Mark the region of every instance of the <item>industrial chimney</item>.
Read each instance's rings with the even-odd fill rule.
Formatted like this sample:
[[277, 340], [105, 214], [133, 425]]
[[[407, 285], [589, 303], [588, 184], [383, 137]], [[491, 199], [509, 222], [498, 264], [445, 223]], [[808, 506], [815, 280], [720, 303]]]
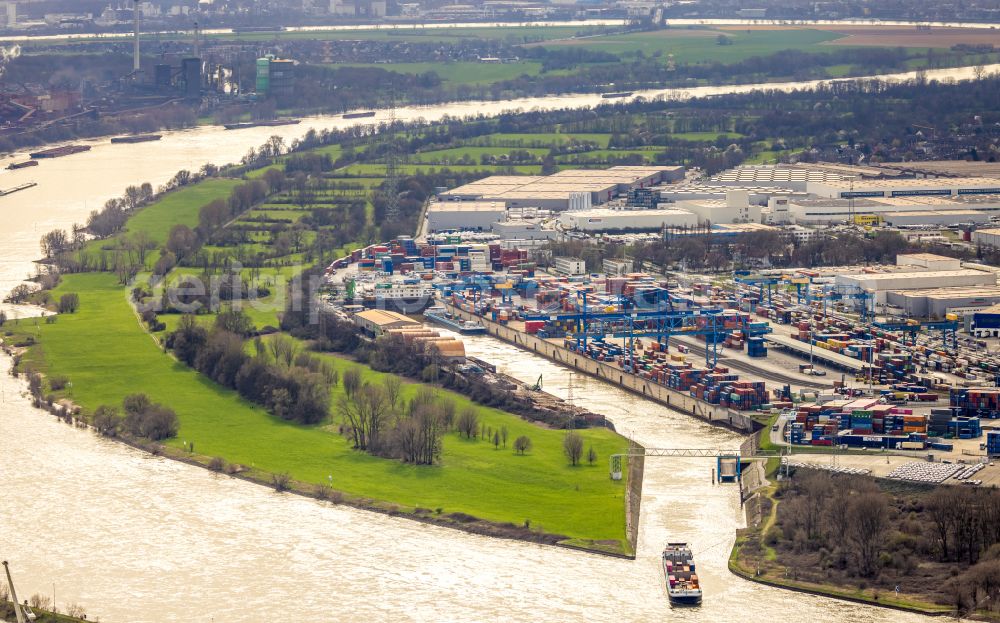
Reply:
[[140, 15], [139, 0], [133, 0], [134, 24], [134, 50], [133, 69], [134, 73], [139, 73], [140, 69]]

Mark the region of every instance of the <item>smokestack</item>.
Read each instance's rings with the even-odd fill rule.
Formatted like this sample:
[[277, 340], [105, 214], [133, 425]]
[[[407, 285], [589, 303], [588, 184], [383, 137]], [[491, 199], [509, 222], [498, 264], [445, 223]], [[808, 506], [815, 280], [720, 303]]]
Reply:
[[139, 0], [133, 0], [134, 14], [134, 50], [133, 69], [137, 74], [140, 70], [140, 17]]
[[199, 37], [200, 31], [198, 22], [194, 22], [194, 45], [193, 56], [196, 58], [200, 58], [200, 48]]

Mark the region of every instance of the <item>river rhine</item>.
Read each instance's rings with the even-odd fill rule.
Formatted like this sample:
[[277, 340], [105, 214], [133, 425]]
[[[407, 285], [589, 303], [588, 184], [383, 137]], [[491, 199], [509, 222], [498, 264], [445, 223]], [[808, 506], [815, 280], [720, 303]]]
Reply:
[[[762, 587], [729, 574], [725, 563], [737, 528], [744, 524], [735, 487], [710, 484], [710, 463], [704, 460], [648, 459], [645, 479], [638, 556], [634, 562], [519, 542], [491, 539], [292, 496], [140, 452], [59, 422], [29, 405], [23, 383], [5, 374], [0, 379], [0, 556], [10, 561], [21, 597], [55, 591], [60, 610], [74, 602], [84, 604], [91, 620], [148, 622], [203, 621], [251, 622], [292, 619], [303, 621], [645, 621], [664, 620], [720, 622], [773, 619], [789, 621], [908, 622], [922, 617]], [[343, 126], [343, 119], [316, 117], [296, 126], [230, 131], [208, 128], [166, 133], [161, 142], [120, 146], [98, 139], [90, 152], [44, 162], [38, 168], [0, 172], [0, 189], [35, 180], [39, 187], [0, 198], [0, 292], [5, 292], [31, 271], [41, 234], [55, 227], [69, 227], [129, 184], [165, 182], [178, 169], [233, 161], [275, 132], [290, 140], [311, 128]], [[543, 373], [546, 389], [609, 417], [620, 431], [651, 447], [737, 447], [740, 437], [642, 400], [486, 337], [466, 338], [469, 351], [528, 381]], [[693, 542], [707, 596], [699, 609], [670, 610], [657, 555], [668, 538]], [[587, 106], [600, 102], [597, 96], [571, 96], [495, 103], [472, 103], [397, 110], [401, 119], [496, 112], [512, 108]], [[1, 358], [0, 368], [9, 369], [9, 359]]]

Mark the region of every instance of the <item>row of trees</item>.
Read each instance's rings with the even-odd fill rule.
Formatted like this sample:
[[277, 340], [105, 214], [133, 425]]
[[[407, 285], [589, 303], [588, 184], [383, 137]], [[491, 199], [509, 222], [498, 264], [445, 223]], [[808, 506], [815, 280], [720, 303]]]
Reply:
[[[336, 408], [343, 421], [342, 431], [351, 441], [354, 448], [378, 456], [398, 459], [408, 463], [427, 465], [433, 464], [440, 459], [445, 434], [451, 432], [468, 441], [484, 441], [493, 445], [496, 450], [507, 448], [510, 435], [506, 424], [495, 428], [480, 420], [479, 413], [474, 407], [468, 406], [456, 412], [455, 402], [425, 385], [407, 402], [401, 395], [402, 386], [399, 377], [387, 376], [382, 383], [362, 382], [360, 374], [356, 369], [344, 373], [343, 383], [344, 393]], [[565, 437], [564, 450], [575, 466], [583, 455], [583, 439], [578, 433], [572, 432]], [[523, 455], [532, 449], [532, 441], [527, 435], [521, 435], [512, 441], [515, 454]], [[591, 447], [588, 457], [592, 463], [597, 457]]]
[[165, 344], [181, 362], [192, 367], [221, 385], [234, 389], [244, 398], [262, 405], [278, 417], [304, 424], [314, 424], [324, 421], [330, 413], [330, 390], [340, 380], [336, 370], [315, 356], [303, 351], [297, 342], [285, 336], [275, 335], [266, 340], [254, 339], [255, 355], [245, 353], [243, 338], [253, 330], [253, 324], [242, 311], [230, 310], [219, 314], [211, 330], [205, 328], [190, 314], [183, 315], [177, 329], [166, 336]]
[[453, 401], [439, 396], [431, 388], [423, 388], [408, 403], [401, 395], [402, 384], [396, 376], [386, 377], [382, 383], [361, 382], [359, 370], [353, 369], [344, 374], [344, 393], [336, 408], [343, 421], [345, 434], [351, 439], [354, 448], [377, 456], [396, 458], [408, 463], [428, 465], [435, 463], [441, 456], [443, 435], [455, 422], [455, 405]]

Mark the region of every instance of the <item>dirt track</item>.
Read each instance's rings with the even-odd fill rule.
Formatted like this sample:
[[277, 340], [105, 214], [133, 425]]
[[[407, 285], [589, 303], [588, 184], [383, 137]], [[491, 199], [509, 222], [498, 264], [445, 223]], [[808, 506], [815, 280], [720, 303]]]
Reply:
[[834, 32], [843, 33], [845, 37], [825, 43], [825, 45], [840, 45], [898, 47], [923, 47], [946, 48], [959, 44], [1000, 46], [1000, 30], [988, 29], [960, 29], [934, 28], [930, 30], [918, 30], [913, 27], [859, 27], [827, 29]]
[[929, 30], [919, 30], [911, 26], [864, 26], [800, 25], [762, 24], [760, 25], [730, 25], [716, 26], [718, 30], [732, 31], [791, 30], [801, 29], [820, 30], [843, 34], [842, 38], [827, 42], [820, 45], [843, 45], [893, 47], [927, 47], [948, 48], [957, 44], [980, 45], [994, 45], [1000, 48], [1000, 29], [933, 28]]

